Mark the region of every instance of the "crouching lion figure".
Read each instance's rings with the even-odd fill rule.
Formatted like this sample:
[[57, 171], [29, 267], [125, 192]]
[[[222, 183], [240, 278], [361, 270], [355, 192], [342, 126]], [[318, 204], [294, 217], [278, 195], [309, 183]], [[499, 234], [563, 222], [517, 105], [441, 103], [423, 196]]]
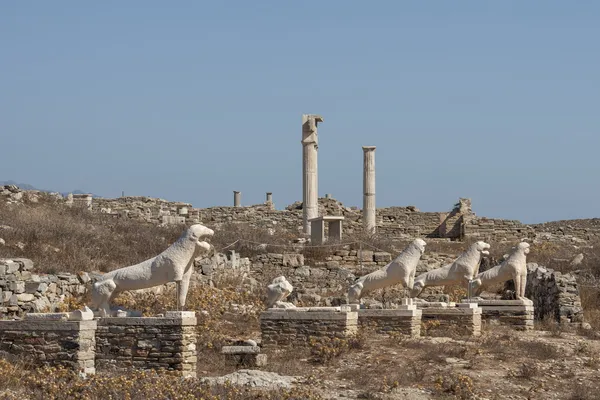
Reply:
[[513, 279], [515, 286], [515, 291], [517, 299], [525, 299], [525, 290], [527, 278], [526, 256], [530, 251], [530, 245], [525, 242], [521, 242], [517, 246], [513, 247], [511, 252], [500, 265], [494, 267], [477, 275], [472, 283], [472, 288], [477, 296], [482, 292], [484, 288], [497, 283], [501, 283]]
[[144, 289], [172, 282], [177, 282], [177, 298], [179, 307], [182, 308], [185, 304], [191, 276], [194, 269], [194, 259], [203, 254], [209, 253], [213, 248], [210, 244], [201, 240], [214, 235], [214, 231], [200, 224], [195, 224], [186, 229], [177, 241], [159, 255], [135, 265], [126, 267], [109, 272], [101, 276], [92, 286], [92, 306], [98, 310], [102, 316], [110, 315], [110, 300], [119, 293], [123, 291]]
[[365, 294], [371, 291], [400, 283], [407, 288], [412, 289], [413, 287], [416, 268], [421, 256], [425, 250], [426, 242], [421, 239], [416, 239], [406, 248], [391, 262], [384, 267], [367, 275], [361, 277], [349, 288], [348, 295], [349, 303], [358, 303], [359, 299]]
[[479, 241], [474, 243], [452, 263], [440, 268], [419, 275], [416, 279], [410, 295], [414, 298], [419, 295], [424, 288], [428, 286], [441, 286], [457, 284], [467, 288], [469, 283], [478, 274], [479, 265], [482, 255], [488, 255], [490, 246], [489, 244], [482, 241]]
[[267, 298], [266, 302], [267, 308], [295, 308], [294, 304], [283, 301], [292, 293], [293, 287], [287, 280], [284, 276], [279, 276], [273, 280], [271, 284], [267, 286]]

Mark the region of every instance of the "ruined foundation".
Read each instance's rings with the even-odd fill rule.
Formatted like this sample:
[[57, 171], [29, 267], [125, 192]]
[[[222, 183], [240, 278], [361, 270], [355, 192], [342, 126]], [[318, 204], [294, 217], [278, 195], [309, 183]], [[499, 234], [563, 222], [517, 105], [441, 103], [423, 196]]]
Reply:
[[476, 302], [482, 310], [482, 320], [484, 324], [496, 324], [508, 326], [514, 329], [523, 331], [528, 330], [532, 330], [534, 326], [534, 308], [532, 300], [471, 300], [471, 302]]
[[66, 367], [87, 374], [95, 374], [95, 332], [97, 325], [96, 321], [32, 320], [1, 320], [0, 325], [0, 351], [19, 357], [36, 364]]
[[481, 332], [482, 309], [478, 307], [476, 303], [462, 303], [458, 304], [452, 303], [426, 303], [418, 305], [422, 312], [422, 319], [421, 334], [424, 336], [443, 336], [447, 337], [458, 336], [480, 336]]
[[358, 315], [356, 306], [342, 306], [340, 307], [324, 307], [281, 309], [268, 309], [261, 314], [260, 321], [263, 347], [278, 346], [304, 346], [308, 345], [311, 337], [330, 337], [345, 338], [357, 333], [358, 325]]
[[161, 369], [179, 371], [182, 376], [195, 376], [197, 359], [196, 344], [196, 330], [197, 320], [194, 312], [167, 312], [165, 317], [118, 317], [102, 318], [98, 320], [98, 328], [96, 334], [96, 363], [98, 370], [151, 369]]

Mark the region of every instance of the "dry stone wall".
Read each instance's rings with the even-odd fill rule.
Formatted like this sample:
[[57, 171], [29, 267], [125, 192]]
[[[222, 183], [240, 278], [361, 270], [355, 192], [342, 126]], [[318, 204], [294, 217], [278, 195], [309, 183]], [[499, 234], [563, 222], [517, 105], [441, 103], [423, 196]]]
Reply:
[[[476, 216], [472, 211], [470, 199], [460, 199], [450, 212], [420, 212], [415, 206], [380, 208], [376, 210], [377, 231], [385, 236], [397, 238], [412, 238], [417, 237], [463, 239], [467, 238], [497, 241], [518, 241], [526, 238], [542, 241], [580, 243], [600, 239], [600, 219], [564, 221], [530, 225], [514, 220], [495, 219]], [[95, 212], [100, 212], [116, 217], [131, 218], [154, 223], [177, 224], [202, 222], [214, 228], [225, 223], [246, 223], [253, 226], [268, 228], [279, 227], [301, 236], [302, 226], [302, 202], [297, 202], [281, 210], [276, 210], [271, 202], [250, 206], [228, 207], [195, 208], [189, 203], [168, 201], [163, 199], [138, 196], [129, 196], [113, 199], [93, 197], [91, 209]], [[344, 235], [362, 231], [362, 213], [358, 208], [345, 206], [334, 198], [319, 198], [319, 215], [344, 216]], [[13, 185], [0, 187], [0, 197], [4, 198], [8, 203], [37, 202], [41, 191], [24, 191]], [[74, 206], [75, 196], [65, 201], [59, 193], [50, 194]]]
[[0, 351], [25, 358], [36, 363], [52, 365], [60, 365], [86, 374], [95, 373], [95, 365], [94, 358], [96, 321], [62, 321], [40, 320], [0, 321]]
[[528, 271], [526, 292], [525, 296], [534, 302], [535, 315], [535, 319], [552, 319], [560, 322], [573, 323], [583, 322], [583, 310], [575, 276], [569, 273], [565, 274], [538, 265], [534, 263], [527, 264]]
[[31, 260], [23, 258], [16, 258], [12, 259], [0, 259], [0, 318], [7, 317], [20, 316], [27, 312], [43, 312], [54, 311], [60, 303], [69, 297], [77, 298], [86, 293], [87, 289], [85, 284], [90, 281], [89, 275], [84, 272], [77, 275], [64, 273], [56, 275], [39, 274], [33, 273], [34, 265]]
[[172, 317], [167, 313], [166, 317], [148, 318], [102, 318], [98, 320], [98, 327], [96, 333], [96, 365], [98, 370], [107, 369], [125, 370], [129, 368], [142, 369], [161, 369], [177, 371], [184, 376], [195, 376], [197, 360], [196, 343], [196, 327], [197, 321], [194, 313], [190, 311], [191, 316], [179, 317]]
[[316, 309], [270, 309], [262, 313], [260, 317], [261, 335], [261, 342], [263, 347], [276, 346], [308, 346], [311, 338], [327, 337], [332, 338], [346, 338], [357, 333], [358, 329], [358, 315], [356, 311]]

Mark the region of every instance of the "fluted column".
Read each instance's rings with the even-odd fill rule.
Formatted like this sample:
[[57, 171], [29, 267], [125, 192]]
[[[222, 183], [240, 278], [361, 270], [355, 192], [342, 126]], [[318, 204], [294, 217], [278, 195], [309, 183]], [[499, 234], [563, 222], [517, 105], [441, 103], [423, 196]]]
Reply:
[[318, 216], [318, 170], [317, 157], [318, 141], [317, 126], [319, 122], [324, 122], [321, 116], [309, 114], [302, 114], [302, 133], [303, 159], [303, 228], [305, 234], [311, 234], [311, 228], [309, 220]]
[[375, 190], [375, 146], [363, 146], [363, 211], [363, 223], [365, 230], [370, 233], [375, 233], [376, 229], [376, 213]]
[[239, 191], [234, 191], [234, 207], [240, 207], [241, 205], [241, 192]]

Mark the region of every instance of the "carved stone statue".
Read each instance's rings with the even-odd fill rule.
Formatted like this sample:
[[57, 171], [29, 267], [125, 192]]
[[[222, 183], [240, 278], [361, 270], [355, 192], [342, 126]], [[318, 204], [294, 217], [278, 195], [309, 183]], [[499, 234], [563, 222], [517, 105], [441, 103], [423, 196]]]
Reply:
[[271, 284], [267, 286], [267, 299], [266, 304], [267, 308], [295, 308], [295, 306], [291, 303], [283, 301], [290, 295], [293, 290], [293, 286], [288, 282], [284, 276], [279, 276], [273, 280]]
[[525, 242], [521, 242], [517, 246], [513, 247], [511, 252], [504, 260], [501, 264], [481, 273], [478, 274], [472, 284], [472, 288], [477, 296], [484, 288], [496, 283], [501, 283], [513, 279], [515, 286], [515, 291], [517, 299], [525, 299], [525, 290], [527, 278], [526, 256], [530, 250], [530, 245]]
[[490, 246], [489, 244], [482, 241], [479, 241], [474, 243], [452, 263], [440, 268], [427, 272], [416, 277], [410, 296], [414, 298], [419, 295], [425, 287], [430, 286], [461, 285], [467, 289], [470, 281], [477, 275], [482, 255], [488, 255]]
[[191, 276], [194, 269], [194, 259], [203, 254], [209, 253], [213, 248], [210, 244], [202, 240], [213, 235], [214, 231], [200, 224], [195, 224], [186, 229], [177, 241], [159, 255], [135, 265], [126, 267], [112, 271], [101, 276], [92, 286], [92, 305], [100, 311], [101, 316], [110, 315], [110, 300], [117, 294], [123, 291], [144, 289], [172, 282], [177, 282], [177, 294], [178, 306], [182, 309], [185, 303]]
[[425, 250], [426, 242], [421, 239], [416, 239], [407, 247], [391, 262], [382, 268], [359, 278], [354, 284], [350, 286], [348, 293], [348, 299], [350, 304], [358, 302], [362, 295], [374, 290], [398, 284], [402, 284], [403, 286], [412, 290], [414, 283], [416, 268], [421, 256]]

